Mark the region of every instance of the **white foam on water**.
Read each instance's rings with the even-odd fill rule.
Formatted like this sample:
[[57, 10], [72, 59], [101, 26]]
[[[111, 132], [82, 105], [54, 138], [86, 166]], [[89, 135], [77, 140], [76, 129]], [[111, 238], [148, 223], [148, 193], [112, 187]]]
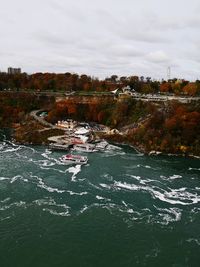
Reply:
[[75, 167], [71, 167], [67, 169], [68, 173], [72, 173], [73, 174], [71, 178], [71, 182], [72, 180], [74, 182], [78, 173], [81, 171], [81, 165], [76, 165]]
[[[55, 158], [51, 157], [48, 156], [53, 153], [49, 150], [47, 148], [44, 153], [43, 153], [40, 155], [47, 159], [47, 161], [44, 161], [46, 165], [41, 165], [44, 166], [52, 166], [56, 164], [61, 165], [62, 165], [64, 164]], [[38, 160], [37, 162], [39, 162]], [[48, 164], [50, 165], [47, 165]]]
[[111, 188], [112, 187], [106, 184], [102, 183], [100, 184], [98, 184], [102, 187], [110, 190]]
[[[100, 187], [92, 183], [88, 180], [87, 181], [88, 185], [98, 190], [102, 191], [103, 189]], [[79, 179], [79, 181], [80, 181], [80, 180]]]
[[171, 176], [169, 176], [169, 179], [175, 180], [173, 179], [179, 179], [183, 177], [181, 175], [177, 175], [175, 174]]
[[16, 148], [12, 147], [14, 148], [9, 148], [4, 150], [3, 153], [14, 152], [19, 150], [21, 148], [19, 147], [14, 147]]
[[136, 212], [131, 208], [129, 208], [129, 206], [126, 202], [122, 200], [122, 204], [125, 206], [126, 210], [124, 210], [128, 213], [131, 213], [132, 214]]
[[136, 167], [138, 168], [142, 168], [156, 170], [160, 170], [160, 168], [159, 167], [155, 168], [150, 166], [151, 165], [147, 165], [137, 164]]
[[134, 210], [132, 209], [127, 209], [127, 212], [133, 214], [134, 212]]
[[84, 206], [79, 212], [81, 214], [85, 212], [87, 209], [88, 211], [89, 206], [85, 205]]
[[159, 223], [166, 225], [167, 225], [172, 222], [176, 222], [181, 220], [182, 212], [182, 210], [178, 208], [159, 208], [154, 206], [156, 209], [157, 210], [160, 212], [158, 214], [161, 218], [161, 222], [159, 219]]
[[143, 187], [133, 184], [128, 184], [124, 182], [125, 183], [115, 181], [114, 184], [115, 187], [120, 188], [126, 189], [134, 191], [136, 191], [142, 188]]
[[0, 181], [9, 180], [12, 178], [4, 177], [0, 177]]
[[200, 240], [195, 238], [190, 238], [185, 241], [190, 243], [193, 242], [197, 244], [199, 247], [200, 245]]
[[40, 155], [49, 160], [57, 161], [56, 162], [60, 163], [60, 161], [55, 158], [49, 156], [53, 153], [51, 152], [53, 151], [46, 149], [44, 153], [43, 153]]
[[0, 221], [4, 221], [10, 219], [11, 217], [12, 216], [8, 216], [4, 218], [1, 218]]
[[138, 165], [131, 164], [133, 165], [129, 165], [125, 166], [125, 169], [130, 170], [137, 169], [138, 167]]
[[105, 205], [103, 204], [98, 203], [94, 203], [90, 205], [88, 205], [84, 204], [83, 208], [79, 209], [81, 210], [76, 213], [79, 215], [83, 213], [92, 208], [96, 207], [100, 207], [105, 208]]
[[106, 150], [122, 150], [122, 148], [116, 145], [107, 144], [109, 145], [106, 147]]
[[128, 174], [125, 176], [130, 177], [135, 179], [133, 180], [137, 180], [140, 184], [144, 184], [145, 186], [146, 183], [151, 181], [151, 182], [155, 180], [147, 180], [149, 179], [144, 180], [141, 176], [137, 176]]
[[29, 157], [27, 156], [21, 155], [21, 154], [16, 152], [15, 155], [20, 159], [22, 159], [27, 160], [27, 158], [29, 162]]
[[7, 198], [5, 199], [0, 201], [0, 203], [5, 203], [11, 200], [11, 198]]
[[200, 168], [193, 168], [190, 167], [188, 170], [192, 171], [190, 170], [196, 170], [200, 171]]
[[42, 179], [43, 178], [37, 177], [39, 176], [35, 176], [31, 174], [30, 175], [31, 178], [34, 178], [39, 182], [35, 184], [37, 185], [37, 186], [41, 188], [46, 190], [47, 191], [51, 193], [57, 192], [58, 193], [63, 193], [67, 191], [63, 190], [59, 190], [61, 189], [51, 187], [46, 185]]
[[196, 207], [192, 209], [191, 212], [197, 214], [195, 213], [199, 213], [200, 211], [200, 206], [199, 208], [197, 207]]
[[2, 144], [0, 144], [0, 150], [4, 149], [4, 145]]
[[30, 150], [34, 153], [39, 153], [32, 147], [28, 146], [20, 145], [20, 149], [23, 149]]
[[53, 215], [60, 216], [70, 216], [69, 209], [71, 208], [65, 204], [60, 204], [56, 203], [56, 201], [52, 198], [46, 198], [44, 199], [39, 199], [32, 202], [39, 206], [43, 207], [42, 210], [48, 212]]
[[70, 207], [65, 204], [59, 204], [52, 198], [47, 198], [47, 197], [44, 199], [39, 199], [32, 202], [36, 204], [39, 206], [47, 205], [49, 206], [53, 206], [60, 207], [65, 209], [69, 209]]
[[47, 156], [53, 153], [49, 150], [47, 149], [45, 149], [45, 152], [41, 154], [42, 156], [48, 159], [49, 159], [49, 156]]
[[10, 178], [6, 177], [0, 177], [0, 181], [9, 180], [11, 184], [19, 180], [21, 180], [25, 182], [28, 182], [28, 179], [25, 178], [21, 175], [17, 175], [15, 176]]
[[23, 179], [24, 178], [20, 175], [15, 175], [17, 176], [12, 177], [10, 183], [12, 184], [13, 183], [19, 179]]
[[43, 208], [43, 211], [48, 212], [53, 215], [65, 217], [71, 216], [70, 215], [69, 211], [61, 212], [56, 211], [49, 208]]
[[151, 166], [147, 165], [143, 167], [146, 167], [144, 168], [151, 169]]
[[68, 171], [68, 169], [63, 170], [55, 168], [50, 167], [46, 167], [40, 166], [41, 169], [54, 171], [57, 172], [64, 174], [66, 174]]
[[101, 157], [110, 157], [120, 155], [126, 155], [126, 153], [121, 149], [123, 148], [114, 145], [110, 145], [110, 143], [106, 148], [104, 152], [104, 153], [101, 154]]
[[141, 176], [129, 175], [139, 181], [141, 180]]
[[152, 187], [148, 186], [140, 186], [133, 184], [124, 183], [115, 181], [114, 186], [120, 189], [123, 189], [133, 191], [145, 191], [150, 193], [154, 199], [158, 199], [164, 202], [166, 202], [175, 205], [175, 204], [184, 205], [189, 205], [196, 204], [200, 202], [200, 195], [197, 195], [197, 193], [191, 193], [187, 191], [186, 192], [186, 188], [172, 189], [168, 188], [169, 191], [153, 186]]
[[96, 195], [96, 199], [100, 200], [104, 200], [104, 198], [100, 196]]
[[55, 162], [51, 162], [43, 160], [45, 161], [41, 162], [43, 163], [39, 165], [43, 167], [48, 167], [56, 165], [55, 164]]
[[107, 198], [97, 195], [96, 194], [96, 199], [100, 200], [111, 201], [111, 199]]
[[125, 202], [126, 201], [122, 201], [122, 202], [125, 207], [129, 207], [128, 206]]
[[138, 152], [134, 155], [138, 157], [143, 157], [144, 155], [144, 153], [139, 153], [141, 152], [135, 151]]
[[15, 207], [21, 207], [25, 208], [26, 206], [26, 202], [20, 201], [19, 202], [15, 202], [7, 205], [3, 205], [5, 206], [0, 207], [0, 211], [8, 210], [9, 209]]
[[66, 191], [64, 190], [60, 190], [56, 188], [53, 188], [44, 184], [44, 183], [40, 184], [39, 183], [38, 187], [42, 188], [51, 193], [57, 192], [58, 193], [63, 193]]
[[105, 173], [101, 175], [101, 177], [107, 179], [105, 180], [112, 181], [113, 180], [113, 176], [107, 173]]
[[[134, 211], [134, 209], [130, 207], [128, 206], [130, 205], [120, 205], [113, 203], [109, 203], [105, 204], [101, 207], [108, 209], [111, 214], [115, 214], [119, 215], [119, 212], [123, 214], [126, 214], [131, 221], [136, 220], [137, 220], [141, 217], [141, 213], [140, 213], [136, 211]], [[125, 217], [125, 221], [127, 218], [128, 217]]]
[[86, 195], [89, 193], [85, 191], [83, 192], [81, 192], [79, 193], [68, 190], [66, 192], [70, 194], [71, 195], [80, 195], [78, 196]]
[[200, 196], [198, 196], [195, 194], [194, 194], [187, 192], [182, 192], [182, 188], [180, 192], [179, 189], [172, 189], [169, 192], [165, 191], [162, 193], [153, 189], [149, 189], [149, 190], [152, 194], [153, 198], [157, 198], [162, 201], [167, 202], [174, 205], [178, 204], [181, 205], [187, 205], [198, 204], [196, 203], [200, 202]]

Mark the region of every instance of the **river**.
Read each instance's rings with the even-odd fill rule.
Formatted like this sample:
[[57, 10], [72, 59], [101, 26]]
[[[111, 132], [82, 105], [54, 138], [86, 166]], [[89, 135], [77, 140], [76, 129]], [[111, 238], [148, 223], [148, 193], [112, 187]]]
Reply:
[[84, 267], [152, 266], [173, 267], [186, 266], [192, 267], [199, 266], [200, 256], [200, 160], [177, 157], [159, 156], [146, 156], [127, 146], [118, 146], [111, 145], [107, 151], [87, 154], [89, 160], [87, 165], [66, 166], [61, 163], [59, 159], [64, 152], [51, 152], [45, 146], [36, 147], [17, 145], [7, 140], [2, 131], [0, 146], [0, 267], [7, 267], [30, 267], [34, 266], [41, 267], [63, 266]]

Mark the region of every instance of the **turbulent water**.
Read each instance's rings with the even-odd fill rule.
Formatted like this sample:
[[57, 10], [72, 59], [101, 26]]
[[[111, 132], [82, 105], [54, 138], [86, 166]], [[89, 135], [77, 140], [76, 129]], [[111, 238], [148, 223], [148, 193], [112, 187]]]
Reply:
[[148, 157], [137, 153], [131, 148], [126, 146], [122, 147], [110, 146], [105, 153], [88, 153], [89, 161], [87, 165], [66, 166], [61, 163], [59, 159], [64, 153], [50, 151], [45, 147], [33, 147], [13, 145], [1, 132], [0, 153], [0, 267], [19, 266], [35, 266], [39, 267], [64, 266], [129, 266], [191, 266], [199, 266], [200, 260], [200, 160], [175, 157], [154, 156]]

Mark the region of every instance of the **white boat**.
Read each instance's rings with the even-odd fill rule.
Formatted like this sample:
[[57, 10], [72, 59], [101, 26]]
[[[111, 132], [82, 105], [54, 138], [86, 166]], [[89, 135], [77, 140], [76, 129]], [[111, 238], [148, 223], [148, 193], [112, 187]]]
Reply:
[[77, 131], [75, 131], [75, 135], [89, 135], [90, 133], [90, 131], [89, 130], [84, 128], [85, 127], [80, 127], [82, 128], [77, 129]]
[[97, 143], [96, 142], [95, 148], [96, 150], [101, 151], [105, 150], [108, 145], [108, 142], [104, 140], [102, 141], [101, 141]]
[[78, 155], [67, 154], [67, 155], [62, 156], [60, 159], [61, 162], [67, 164], [86, 164], [88, 162], [88, 158], [86, 156], [82, 156]]
[[99, 151], [95, 148], [97, 147], [93, 144], [83, 143], [85, 144], [74, 144], [73, 148], [72, 149], [72, 150], [84, 152], [94, 152]]

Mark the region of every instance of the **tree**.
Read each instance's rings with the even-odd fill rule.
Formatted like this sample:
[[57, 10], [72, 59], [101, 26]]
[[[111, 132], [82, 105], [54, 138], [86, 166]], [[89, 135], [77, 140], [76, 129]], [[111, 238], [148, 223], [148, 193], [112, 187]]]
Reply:
[[192, 96], [196, 95], [197, 91], [198, 87], [197, 89], [197, 84], [195, 83], [188, 83], [185, 87], [184, 85], [183, 92], [186, 94]]
[[111, 81], [115, 83], [117, 82], [118, 76], [116, 75], [112, 75], [111, 77]]
[[171, 84], [167, 82], [163, 82], [160, 86], [160, 90], [161, 92], [166, 93], [170, 92], [172, 88], [171, 89]]

